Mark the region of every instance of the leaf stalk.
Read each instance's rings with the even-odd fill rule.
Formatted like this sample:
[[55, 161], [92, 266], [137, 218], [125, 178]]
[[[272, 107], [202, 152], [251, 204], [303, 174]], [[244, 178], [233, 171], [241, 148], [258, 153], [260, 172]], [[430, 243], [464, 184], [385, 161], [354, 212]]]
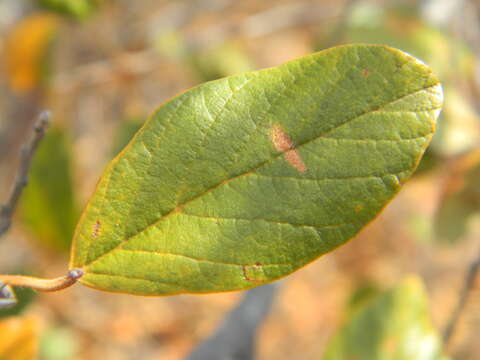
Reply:
[[84, 273], [82, 269], [75, 269], [69, 271], [66, 276], [64, 276], [52, 279], [45, 279], [39, 278], [20, 275], [0, 275], [0, 282], [15, 287], [23, 287], [30, 288], [34, 290], [45, 292], [53, 292], [57, 291], [62, 290], [71, 286], [76, 283], [78, 279], [82, 277]]

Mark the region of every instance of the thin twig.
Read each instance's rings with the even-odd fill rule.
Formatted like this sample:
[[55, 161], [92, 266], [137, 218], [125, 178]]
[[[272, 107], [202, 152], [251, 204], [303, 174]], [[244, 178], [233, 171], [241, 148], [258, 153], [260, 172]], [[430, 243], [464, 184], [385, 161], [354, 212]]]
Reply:
[[44, 136], [50, 120], [50, 112], [44, 110], [39, 116], [33, 127], [33, 134], [27, 143], [22, 146], [21, 153], [20, 163], [12, 189], [9, 197], [5, 204], [0, 207], [0, 237], [7, 232], [11, 225], [12, 217], [24, 188], [27, 184], [28, 180], [28, 174], [31, 164], [33, 156], [40, 142]]
[[461, 316], [465, 308], [472, 290], [475, 285], [475, 281], [480, 270], [480, 254], [470, 265], [467, 272], [462, 290], [457, 304], [448, 321], [443, 334], [443, 338], [445, 346], [447, 346], [451, 339], [455, 331]]

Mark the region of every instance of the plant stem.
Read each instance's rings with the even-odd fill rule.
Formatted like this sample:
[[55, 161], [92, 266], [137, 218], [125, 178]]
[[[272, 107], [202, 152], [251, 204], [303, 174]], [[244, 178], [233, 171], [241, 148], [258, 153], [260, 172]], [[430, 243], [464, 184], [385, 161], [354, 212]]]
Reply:
[[11, 225], [11, 219], [16, 208], [22, 192], [28, 181], [28, 174], [33, 156], [40, 142], [44, 136], [50, 120], [50, 112], [44, 111], [39, 115], [34, 127], [34, 132], [32, 137], [26, 144], [22, 146], [20, 163], [14, 183], [9, 197], [6, 203], [2, 206], [0, 206], [0, 236], [7, 232]]
[[443, 338], [445, 346], [447, 346], [451, 340], [467, 302], [472, 289], [474, 288], [476, 278], [480, 270], [480, 255], [478, 255], [474, 261], [470, 265], [467, 272], [462, 290], [456, 306], [450, 317], [449, 321], [448, 321], [444, 331]]
[[78, 269], [74, 269], [69, 271], [66, 276], [64, 276], [52, 279], [44, 279], [38, 278], [19, 275], [0, 275], [0, 281], [7, 285], [19, 287], [23, 287], [30, 288], [34, 290], [46, 292], [52, 292], [61, 290], [69, 287], [76, 283], [77, 280], [83, 276], [83, 270]]

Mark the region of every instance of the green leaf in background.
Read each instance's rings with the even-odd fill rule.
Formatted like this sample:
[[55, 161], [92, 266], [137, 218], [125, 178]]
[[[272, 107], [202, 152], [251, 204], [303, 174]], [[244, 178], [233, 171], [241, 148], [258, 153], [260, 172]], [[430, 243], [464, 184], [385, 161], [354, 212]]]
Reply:
[[439, 242], [448, 243], [452, 244], [458, 241], [467, 233], [468, 227], [468, 222], [474, 214], [480, 214], [480, 189], [479, 185], [480, 173], [480, 149], [477, 149], [457, 160], [450, 172], [449, 178], [445, 184], [442, 195], [434, 220], [434, 239]]
[[187, 55], [187, 63], [190, 67], [199, 81], [203, 82], [217, 79], [239, 73], [253, 70], [253, 66], [251, 61], [244, 50], [239, 46], [233, 43], [227, 43], [201, 51], [193, 52]]
[[137, 131], [142, 127], [143, 121], [138, 121], [133, 118], [132, 119], [128, 119], [122, 122], [119, 125], [114, 137], [113, 141], [112, 150], [112, 156], [117, 155], [128, 143], [132, 138]]
[[346, 308], [346, 313], [352, 313], [359, 309], [364, 307], [367, 303], [376, 297], [381, 291], [381, 290], [376, 284], [366, 281], [359, 284], [357, 288], [353, 291], [348, 301]]
[[86, 18], [95, 12], [99, 5], [102, 0], [38, 0], [39, 4], [43, 7], [50, 10], [69, 16], [73, 18], [81, 20]]
[[35, 240], [56, 250], [68, 251], [76, 222], [78, 217], [78, 212], [73, 190], [72, 177], [72, 160], [71, 145], [63, 129], [56, 127], [49, 129], [34, 157], [29, 176], [29, 183], [22, 196], [20, 206], [20, 213], [23, 223], [31, 232]]
[[51, 360], [69, 360], [74, 359], [78, 349], [78, 337], [76, 337], [74, 332], [70, 329], [66, 327], [59, 327], [57, 328], [51, 328], [43, 332], [40, 339], [39, 349], [40, 359]]
[[155, 112], [124, 150], [108, 166], [77, 227], [70, 267], [83, 269], [82, 283], [98, 289], [147, 295], [169, 295], [188, 292], [199, 293], [237, 290], [257, 286], [285, 276], [351, 239], [391, 200], [415, 169], [432, 136], [442, 100], [441, 85], [429, 68], [403, 52], [385, 46], [353, 45], [334, 48], [269, 69], [234, 76], [200, 85], [168, 101]]
[[190, 48], [189, 44], [182, 34], [174, 30], [168, 31], [162, 30], [155, 38], [154, 46], [160, 53], [173, 59], [183, 62], [187, 66], [199, 82], [214, 80], [219, 78], [253, 70], [254, 66], [250, 58], [245, 50], [241, 45], [235, 42], [227, 42], [211, 47], [207, 47], [203, 49], [196, 48]]
[[421, 282], [417, 277], [408, 277], [397, 287], [378, 296], [372, 300], [363, 308], [353, 313], [346, 323], [336, 335], [328, 346], [323, 360], [344, 360], [348, 359], [363, 360], [434, 360], [447, 359], [442, 353], [442, 347], [440, 339], [433, 326], [429, 314], [428, 299]]
[[[19, 315], [25, 311], [36, 296], [36, 292], [32, 290], [27, 288], [23, 288], [19, 287], [15, 289], [15, 293], [13, 293], [12, 289], [8, 287], [5, 287], [0, 295], [0, 320], [3, 318]], [[7, 295], [11, 296], [3, 297], [5, 291], [7, 291]], [[4, 283], [0, 282], [0, 287], [1, 289]]]

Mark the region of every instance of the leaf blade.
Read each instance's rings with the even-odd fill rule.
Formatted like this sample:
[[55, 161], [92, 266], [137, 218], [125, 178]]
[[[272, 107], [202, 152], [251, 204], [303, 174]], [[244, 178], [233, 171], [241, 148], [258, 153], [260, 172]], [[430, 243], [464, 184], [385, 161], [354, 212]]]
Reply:
[[83, 284], [101, 289], [151, 295], [234, 290], [256, 286], [286, 275], [350, 239], [384, 207], [414, 170], [431, 138], [441, 102], [441, 87], [429, 69], [404, 53], [382, 46], [354, 45], [331, 49], [274, 68], [213, 81], [192, 89], [161, 106], [125, 149], [108, 167], [78, 226], [72, 253], [71, 268], [84, 268]]

